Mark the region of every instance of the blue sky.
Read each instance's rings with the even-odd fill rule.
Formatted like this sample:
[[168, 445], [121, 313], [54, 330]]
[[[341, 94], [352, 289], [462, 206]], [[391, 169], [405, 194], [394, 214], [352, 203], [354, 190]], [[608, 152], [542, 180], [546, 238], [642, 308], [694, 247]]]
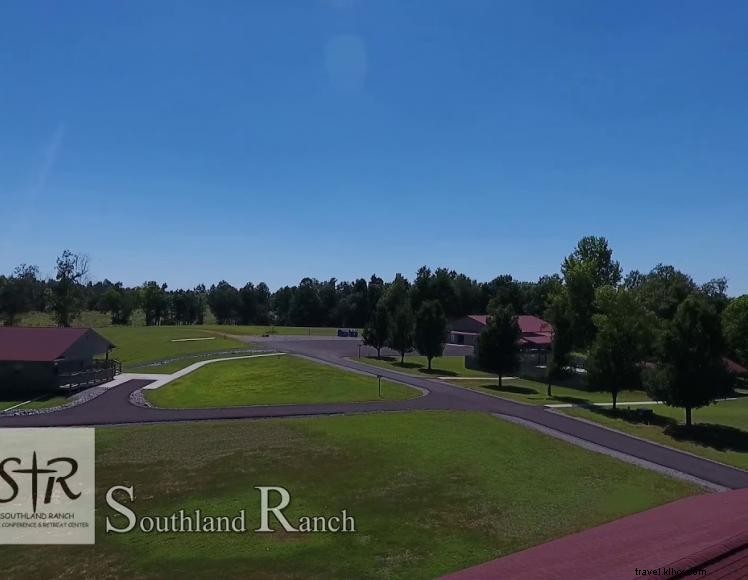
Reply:
[[523, 280], [553, 272], [583, 234], [606, 235], [625, 269], [647, 270], [659, 262], [672, 263], [701, 281], [726, 274], [732, 294], [747, 293], [748, 133], [748, 6], [745, 2], [645, 1], [377, 1], [83, 2], [5, 2], [0, 19], [0, 272], [23, 262], [36, 263], [46, 275], [64, 247], [90, 255], [94, 279], [113, 278], [134, 285], [153, 278], [177, 287], [226, 279], [235, 284], [264, 280], [273, 288], [310, 277], [349, 279], [376, 273], [390, 280], [397, 271], [412, 277], [419, 265], [447, 266], [484, 280], [508, 272]]

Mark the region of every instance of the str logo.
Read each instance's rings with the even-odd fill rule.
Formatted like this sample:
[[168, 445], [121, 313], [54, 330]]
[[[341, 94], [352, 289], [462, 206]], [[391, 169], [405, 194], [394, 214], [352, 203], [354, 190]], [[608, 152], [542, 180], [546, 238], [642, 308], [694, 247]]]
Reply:
[[[33, 451], [30, 467], [24, 468], [22, 460], [18, 457], [9, 457], [0, 462], [0, 479], [4, 480], [10, 488], [10, 494], [4, 497], [0, 494], [0, 504], [12, 502], [19, 496], [19, 486], [12, 474], [23, 476], [30, 476], [33, 513], [37, 513], [40, 480], [43, 481], [44, 494], [43, 505], [51, 504], [54, 491], [57, 485], [70, 500], [79, 499], [81, 492], [73, 493], [67, 480], [75, 475], [78, 470], [78, 463], [75, 459], [68, 457], [58, 457], [47, 460], [45, 465], [41, 468], [38, 464], [37, 452]], [[20, 466], [12, 470], [5, 466], [9, 464]]]
[[0, 546], [5, 544], [94, 544], [95, 537], [95, 433], [93, 428], [0, 428]]

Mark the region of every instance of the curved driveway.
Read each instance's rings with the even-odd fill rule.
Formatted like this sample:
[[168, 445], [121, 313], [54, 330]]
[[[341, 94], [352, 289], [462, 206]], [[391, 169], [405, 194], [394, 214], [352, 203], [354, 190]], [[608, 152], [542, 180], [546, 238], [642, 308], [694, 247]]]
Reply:
[[[293, 337], [275, 337], [261, 342], [279, 350], [302, 355], [349, 370], [380, 375], [385, 378], [425, 390], [428, 395], [405, 401], [380, 401], [358, 403], [262, 406], [209, 409], [164, 409], [140, 407], [129, 402], [130, 394], [151, 382], [146, 380], [132, 380], [110, 389], [103, 394], [81, 405], [49, 413], [0, 417], [0, 427], [83, 426], [137, 423], [226, 419], [249, 419], [361, 413], [382, 411], [447, 410], [479, 411], [519, 418], [555, 431], [728, 488], [748, 488], [748, 472], [652, 443], [586, 422], [548, 411], [541, 407], [523, 404], [458, 387], [436, 380], [417, 377], [386, 369], [377, 369], [345, 358], [358, 354], [358, 340]], [[246, 337], [245, 341], [260, 342], [256, 337]]]

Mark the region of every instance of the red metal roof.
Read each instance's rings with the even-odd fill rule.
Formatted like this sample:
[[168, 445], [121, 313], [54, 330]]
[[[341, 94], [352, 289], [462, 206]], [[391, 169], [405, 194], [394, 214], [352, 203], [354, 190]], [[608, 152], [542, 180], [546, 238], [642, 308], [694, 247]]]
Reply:
[[[531, 315], [519, 315], [517, 318], [517, 322], [521, 332], [524, 334], [550, 334], [553, 330], [551, 325], [541, 318]], [[469, 315], [468, 317], [483, 325], [487, 325], [488, 323], [489, 315]]]
[[538, 317], [530, 315], [518, 315], [517, 320], [518, 324], [523, 334], [550, 334], [553, 330], [551, 325], [544, 320]]
[[580, 532], [461, 571], [445, 577], [450, 580], [492, 580], [498, 578], [525, 580], [572, 578], [582, 580], [613, 579], [632, 580], [641, 576], [635, 569], [659, 570], [658, 577], [673, 578], [687, 576], [677, 574], [676, 570], [705, 569], [719, 578], [746, 578], [748, 535], [748, 488], [727, 492], [695, 496], [680, 500]]
[[730, 373], [737, 375], [743, 375], [748, 374], [748, 369], [747, 369], [738, 363], [726, 357], [723, 358], [723, 359], [727, 368]]
[[[13, 327], [0, 327], [0, 361], [35, 362], [51, 362], [60, 358], [78, 341], [90, 333], [103, 338], [92, 330], [88, 328]], [[110, 342], [110, 347], [115, 347]]]
[[488, 315], [469, 315], [468, 318], [470, 318], [483, 325], [487, 325], [488, 321]]
[[520, 340], [533, 345], [540, 346], [550, 346], [552, 343], [552, 337], [548, 334], [524, 334]]

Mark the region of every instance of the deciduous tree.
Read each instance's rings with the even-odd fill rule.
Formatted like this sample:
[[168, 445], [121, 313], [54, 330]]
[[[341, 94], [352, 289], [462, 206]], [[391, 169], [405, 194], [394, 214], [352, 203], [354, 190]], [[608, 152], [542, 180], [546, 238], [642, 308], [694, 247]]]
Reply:
[[81, 284], [87, 275], [89, 267], [87, 256], [73, 253], [69, 250], [64, 250], [61, 256], [56, 259], [56, 281], [53, 288], [54, 296], [53, 309], [58, 326], [69, 327], [74, 319], [79, 315], [81, 309], [82, 293]]
[[323, 316], [322, 304], [319, 292], [319, 281], [308, 277], [301, 280], [298, 286], [293, 293], [289, 308], [289, 316], [291, 324], [299, 326], [317, 326], [321, 324]]
[[381, 358], [381, 350], [386, 344], [389, 336], [390, 324], [390, 315], [385, 305], [381, 301], [375, 308], [366, 327], [363, 330], [363, 343], [376, 349], [377, 351], [377, 359]]
[[659, 264], [646, 275], [642, 275], [637, 272], [629, 274], [626, 281], [627, 286], [636, 293], [637, 299], [649, 310], [654, 313], [662, 321], [672, 320], [679, 305], [698, 289], [691, 277], [679, 271], [672, 266]]
[[595, 330], [593, 321], [595, 290], [594, 276], [589, 265], [585, 263], [580, 263], [568, 268], [565, 275], [565, 279], [568, 304], [568, 310], [574, 347], [585, 348], [593, 341]]
[[392, 317], [389, 338], [387, 345], [401, 355], [401, 364], [404, 363], [404, 355], [414, 347], [415, 325], [415, 319], [409, 303], [406, 301], [397, 309]]
[[420, 354], [426, 357], [428, 362], [428, 370], [430, 371], [432, 367], [432, 359], [442, 355], [447, 338], [447, 320], [442, 306], [438, 300], [427, 300], [421, 304], [416, 314], [415, 339], [415, 345]]
[[654, 324], [653, 317], [634, 297], [629, 290], [604, 287], [597, 291], [596, 300], [596, 313], [593, 318], [596, 329], [596, 334], [587, 359], [589, 383], [611, 393], [614, 411], [616, 409], [618, 395], [621, 390], [640, 388], [641, 384], [642, 363], [651, 350], [652, 333]]
[[111, 315], [111, 323], [114, 325], [124, 325], [129, 324], [134, 307], [134, 301], [132, 295], [128, 292], [124, 291], [121, 284], [112, 287], [106, 292], [102, 298], [102, 303], [104, 307]]
[[504, 375], [516, 371], [519, 365], [519, 341], [521, 334], [513, 309], [509, 306], [500, 306], [491, 313], [487, 325], [479, 336], [475, 349], [478, 361], [481, 368], [498, 374], [498, 387], [502, 388], [502, 379]]
[[726, 308], [722, 316], [724, 333], [727, 345], [733, 355], [744, 365], [748, 365], [748, 295], [744, 295], [733, 300]]
[[663, 401], [670, 406], [685, 408], [686, 426], [692, 425], [692, 409], [703, 407], [728, 394], [732, 386], [732, 379], [725, 366], [723, 356], [725, 349], [720, 319], [716, 312], [703, 296], [693, 294], [685, 299], [678, 307], [673, 320], [668, 323], [663, 334], [656, 367], [645, 372], [645, 384], [652, 399]]
[[37, 285], [38, 267], [21, 264], [16, 268], [11, 276], [7, 278], [3, 277], [0, 286], [0, 312], [6, 326], [14, 326], [19, 316], [32, 308], [34, 293]]
[[619, 263], [612, 258], [612, 250], [609, 246], [606, 237], [586, 236], [579, 241], [576, 248], [564, 261], [562, 265], [562, 272], [565, 278], [569, 271], [580, 265], [585, 265], [591, 276], [593, 285], [595, 289], [605, 286], [616, 286], [621, 282], [622, 271]]
[[550, 301], [549, 307], [546, 312], [546, 317], [553, 328], [553, 334], [550, 354], [546, 370], [547, 384], [547, 396], [552, 397], [552, 383], [559, 380], [566, 374], [566, 370], [570, 363], [570, 356], [573, 346], [572, 325], [567, 293], [564, 288], [559, 288]]
[[160, 284], [155, 281], [148, 281], [143, 284], [139, 291], [138, 302], [144, 313], [146, 325], [159, 325], [167, 312], [167, 296], [166, 294], [167, 284]]

